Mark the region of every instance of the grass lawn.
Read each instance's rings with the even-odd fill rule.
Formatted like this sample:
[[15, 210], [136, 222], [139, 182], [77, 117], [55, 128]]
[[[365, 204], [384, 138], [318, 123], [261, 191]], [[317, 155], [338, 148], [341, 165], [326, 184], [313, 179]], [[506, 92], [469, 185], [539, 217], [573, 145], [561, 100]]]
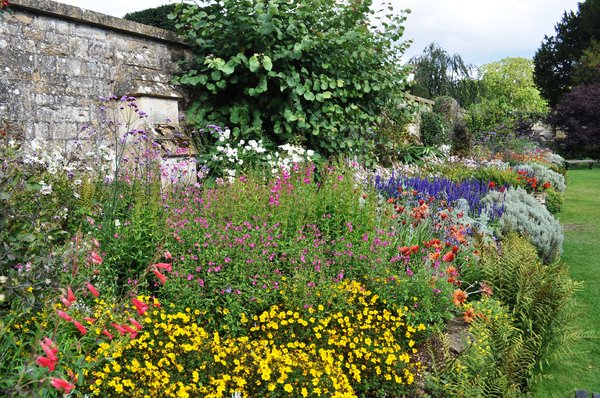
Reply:
[[567, 188], [564, 205], [558, 216], [564, 228], [565, 234], [563, 261], [569, 265], [571, 276], [574, 280], [584, 282], [583, 288], [575, 294], [580, 307], [574, 321], [575, 329], [586, 334], [556, 359], [544, 368], [545, 379], [533, 386], [533, 397], [575, 397], [574, 390], [579, 389], [600, 393], [600, 257], [597, 251], [600, 240], [600, 169], [569, 170], [567, 177]]

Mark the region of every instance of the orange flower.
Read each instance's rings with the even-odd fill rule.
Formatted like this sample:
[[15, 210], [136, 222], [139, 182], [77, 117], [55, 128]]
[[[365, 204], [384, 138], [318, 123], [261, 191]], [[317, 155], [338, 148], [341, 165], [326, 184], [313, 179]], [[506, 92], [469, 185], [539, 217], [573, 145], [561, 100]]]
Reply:
[[453, 303], [457, 306], [462, 306], [466, 301], [468, 296], [466, 292], [460, 289], [456, 289], [453, 294]]
[[454, 260], [455, 256], [453, 252], [451, 251], [450, 251], [443, 255], [442, 259], [446, 262], [450, 262]]
[[473, 308], [469, 308], [464, 312], [463, 317], [465, 321], [465, 322], [470, 323], [475, 319], [475, 312]]

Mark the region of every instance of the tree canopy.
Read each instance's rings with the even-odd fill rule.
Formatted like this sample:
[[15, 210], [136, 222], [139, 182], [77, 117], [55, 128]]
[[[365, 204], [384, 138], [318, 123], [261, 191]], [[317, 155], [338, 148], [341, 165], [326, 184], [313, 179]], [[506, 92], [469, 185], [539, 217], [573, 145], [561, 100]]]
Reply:
[[168, 15], [174, 12], [177, 4], [168, 4], [159, 7], [147, 9], [126, 14], [123, 19], [125, 19], [144, 24], [171, 31], [175, 31], [175, 22], [167, 17]]
[[441, 96], [448, 96], [454, 98], [459, 102], [461, 106], [466, 107], [477, 99], [478, 93], [478, 85], [475, 79], [477, 72], [477, 68], [472, 65], [466, 65], [459, 54], [451, 55], [436, 43], [432, 43], [424, 49], [422, 54], [411, 58], [408, 63], [413, 68], [414, 76], [414, 83], [411, 89], [413, 94], [430, 99], [434, 99]]
[[600, 40], [600, 0], [586, 0], [578, 4], [578, 12], [565, 12], [561, 20], [555, 27], [555, 36], [545, 36], [540, 47], [534, 57], [535, 72], [534, 77], [535, 82], [539, 88], [543, 97], [548, 100], [551, 106], [557, 104], [563, 94], [569, 91], [573, 85], [573, 75], [580, 62], [585, 50], [591, 46], [593, 40]]
[[545, 114], [548, 109], [547, 103], [541, 96], [533, 80], [533, 64], [530, 59], [519, 57], [509, 57], [497, 62], [490, 63], [481, 67], [481, 88], [480, 101], [470, 107], [470, 128], [477, 132], [496, 130], [503, 127], [512, 128], [519, 119], [534, 113]]

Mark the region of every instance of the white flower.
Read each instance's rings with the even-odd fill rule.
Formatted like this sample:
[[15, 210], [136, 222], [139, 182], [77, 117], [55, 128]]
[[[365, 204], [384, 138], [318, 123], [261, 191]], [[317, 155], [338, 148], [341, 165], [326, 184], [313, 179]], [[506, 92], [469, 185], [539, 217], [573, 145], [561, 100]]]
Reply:
[[229, 129], [225, 129], [227, 130], [224, 130], [222, 136], [220, 136], [226, 138], [224, 139], [229, 139], [230, 137], [230, 133], [231, 133]]
[[47, 185], [44, 181], [40, 181], [40, 183], [42, 186], [40, 190], [40, 193], [43, 195], [48, 195], [52, 193], [52, 187], [51, 185]]
[[239, 145], [241, 146], [245, 144], [245, 140], [243, 138], [241, 141], [240, 139]]
[[0, 277], [0, 284], [3, 284], [7, 282], [8, 281], [8, 277], [3, 275], [1, 276]]
[[77, 179], [74, 181], [74, 185], [77, 186], [81, 185], [82, 184], [82, 180], [81, 179]]
[[5, 296], [4, 294], [0, 294], [0, 302], [3, 302], [5, 300]]
[[115, 219], [114, 222], [115, 227], [117, 227], [117, 228], [121, 226], [121, 223], [119, 219]]
[[224, 136], [220, 136], [219, 139], [220, 142], [225, 142], [226, 138]]
[[312, 157], [314, 155], [314, 151], [312, 150], [307, 150], [306, 153], [309, 157]]

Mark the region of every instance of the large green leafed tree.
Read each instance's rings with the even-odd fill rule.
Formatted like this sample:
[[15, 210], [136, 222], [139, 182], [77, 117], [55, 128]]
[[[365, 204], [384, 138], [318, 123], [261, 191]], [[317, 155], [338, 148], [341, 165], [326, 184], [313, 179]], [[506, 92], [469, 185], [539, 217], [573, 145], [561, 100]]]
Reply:
[[240, 138], [260, 137], [277, 144], [296, 140], [326, 155], [369, 146], [382, 110], [399, 99], [406, 83], [407, 70], [400, 66], [399, 59], [407, 45], [400, 41], [403, 31], [404, 12], [396, 15], [390, 7], [385, 15], [373, 17], [372, 0], [220, 0], [199, 7], [179, 5], [174, 16], [178, 30], [193, 49], [193, 60], [184, 66], [184, 73], [176, 79], [179, 83], [193, 88], [196, 97], [188, 116], [199, 128], [213, 123], [230, 127], [234, 136]]

